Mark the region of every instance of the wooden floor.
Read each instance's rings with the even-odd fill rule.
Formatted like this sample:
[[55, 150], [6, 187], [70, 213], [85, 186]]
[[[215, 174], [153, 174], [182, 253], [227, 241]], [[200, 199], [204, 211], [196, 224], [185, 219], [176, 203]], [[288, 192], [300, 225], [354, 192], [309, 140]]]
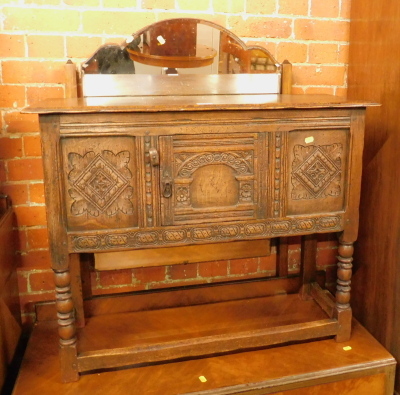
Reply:
[[163, 395], [195, 393], [200, 394], [279, 394], [282, 390], [285, 394], [326, 394], [330, 393], [347, 394], [391, 394], [392, 390], [395, 361], [387, 351], [359, 324], [355, 321], [352, 339], [345, 343], [337, 343], [332, 339], [328, 339], [221, 356], [113, 371], [83, 375], [78, 382], [64, 384], [60, 383], [56, 322], [50, 321], [37, 324], [28, 345], [13, 395], [54, 395], [114, 394]]

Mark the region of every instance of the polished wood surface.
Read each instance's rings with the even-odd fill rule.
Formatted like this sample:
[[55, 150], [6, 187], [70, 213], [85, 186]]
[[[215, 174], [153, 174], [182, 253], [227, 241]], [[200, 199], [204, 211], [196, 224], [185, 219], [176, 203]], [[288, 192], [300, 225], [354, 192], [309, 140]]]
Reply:
[[[165, 97], [161, 96], [140, 97], [136, 96], [124, 97], [93, 97], [87, 98], [53, 99], [45, 100], [22, 111], [26, 113], [37, 113], [41, 114], [62, 113], [90, 113], [97, 112], [104, 113], [117, 112], [121, 113], [132, 112], [186, 111], [227, 110], [265, 110], [294, 109], [363, 108], [374, 104], [365, 100], [346, 100], [339, 97], [327, 95], [275, 95], [269, 94], [265, 95], [259, 94], [249, 95], [243, 94], [182, 96], [178, 95]], [[212, 85], [212, 79], [207, 77], [209, 85]], [[165, 76], [169, 79], [174, 77]]]
[[386, 377], [383, 373], [366, 377], [344, 380], [337, 382], [325, 384], [304, 388], [275, 393], [274, 395], [302, 395], [337, 394], [345, 395], [356, 394], [377, 394], [384, 393], [386, 386]]
[[68, 395], [98, 393], [101, 388], [101, 394], [125, 394], [131, 390], [134, 382], [135, 393], [150, 395], [195, 394], [275, 394], [296, 395], [311, 394], [318, 395], [335, 393], [349, 395], [371, 394], [378, 395], [393, 395], [394, 368], [395, 362], [390, 355], [365, 329], [354, 321], [352, 339], [345, 343], [337, 343], [331, 339], [222, 356], [159, 365], [147, 366], [110, 372], [102, 372], [82, 376], [80, 382], [61, 384], [58, 362], [56, 322], [39, 322], [35, 327], [27, 349], [13, 395], [53, 394]]
[[[278, 295], [272, 297], [248, 299], [193, 306], [187, 306], [134, 313], [126, 313], [122, 316], [96, 318], [92, 317], [87, 320], [85, 333], [81, 336], [80, 349], [85, 352], [94, 351], [101, 345], [104, 349], [121, 348], [129, 345], [133, 347], [142, 343], [149, 345], [171, 341], [178, 341], [191, 338], [194, 334], [199, 337], [217, 335], [231, 335], [239, 331], [243, 332], [254, 330], [269, 329], [289, 322], [294, 324], [305, 322], [311, 317], [317, 320], [323, 320], [327, 317], [313, 300], [304, 302], [296, 295]], [[120, 333], [120, 337], [115, 340], [109, 335], [113, 333]], [[131, 328], [128, 333], [121, 333], [124, 326]], [[101, 320], [101, 325], [96, 324], [96, 320]]]
[[[201, 305], [111, 316], [93, 317], [86, 322], [85, 330], [78, 335], [79, 353], [79, 370], [87, 371], [161, 361], [176, 360], [182, 358], [192, 358], [198, 356], [217, 355], [232, 351], [231, 343], [235, 341], [237, 350], [255, 349], [261, 346], [272, 345], [293, 340], [306, 340], [310, 338], [333, 336], [337, 331], [337, 323], [329, 319], [314, 301], [304, 302], [299, 301], [298, 295], [282, 295], [274, 297], [227, 302], [210, 305]], [[117, 338], [112, 334], [119, 333]]]
[[[360, 214], [360, 233], [355, 252], [355, 271], [353, 289], [355, 315], [371, 332], [396, 358], [400, 361], [400, 316], [398, 310], [400, 301], [400, 206], [398, 201], [400, 170], [399, 152], [400, 142], [400, 125], [398, 119], [398, 109], [400, 102], [400, 53], [398, 49], [398, 39], [400, 32], [400, 3], [394, 0], [386, 1], [352, 0], [352, 9], [348, 87], [348, 94], [350, 99], [372, 100], [381, 103], [381, 107], [372, 108], [366, 119], [365, 149]], [[400, 370], [397, 370], [396, 389], [400, 393]]]

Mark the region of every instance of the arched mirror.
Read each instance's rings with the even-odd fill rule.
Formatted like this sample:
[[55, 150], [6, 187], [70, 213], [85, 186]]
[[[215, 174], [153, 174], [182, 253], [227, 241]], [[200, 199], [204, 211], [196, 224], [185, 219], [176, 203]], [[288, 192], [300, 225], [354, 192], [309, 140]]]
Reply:
[[85, 74], [211, 74], [280, 73], [280, 65], [266, 49], [258, 46], [246, 46], [244, 42], [228, 30], [214, 23], [205, 20], [189, 18], [179, 18], [161, 21], [148, 26], [135, 33], [127, 41], [120, 45], [107, 44], [101, 47], [82, 67]]

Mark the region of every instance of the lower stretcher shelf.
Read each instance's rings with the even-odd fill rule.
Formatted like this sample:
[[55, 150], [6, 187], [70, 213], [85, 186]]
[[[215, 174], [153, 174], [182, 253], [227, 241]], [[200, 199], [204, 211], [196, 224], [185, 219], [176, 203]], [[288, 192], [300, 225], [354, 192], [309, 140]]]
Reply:
[[81, 372], [107, 368], [173, 360], [220, 354], [234, 351], [258, 348], [277, 344], [336, 335], [338, 327], [337, 320], [330, 318], [314, 299], [302, 300], [298, 294], [281, 295], [165, 309], [92, 317], [88, 319], [85, 327], [78, 331], [78, 365]]

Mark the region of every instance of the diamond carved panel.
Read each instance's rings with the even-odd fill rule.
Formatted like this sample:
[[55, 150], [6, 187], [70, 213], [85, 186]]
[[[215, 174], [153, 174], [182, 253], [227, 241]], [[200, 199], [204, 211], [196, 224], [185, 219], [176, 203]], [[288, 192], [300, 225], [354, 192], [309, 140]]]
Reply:
[[310, 146], [294, 145], [294, 159], [292, 165], [291, 183], [293, 187], [291, 195], [292, 199], [296, 200], [305, 199], [313, 199], [331, 196], [339, 196], [341, 192], [342, 160], [343, 146], [339, 143], [334, 144], [319, 146]]
[[68, 175], [68, 180], [71, 187], [68, 192], [73, 201], [71, 208], [71, 213], [76, 216], [86, 214], [96, 217], [101, 214], [105, 214], [111, 216], [119, 212], [129, 215], [133, 214], [133, 205], [130, 199], [133, 194], [133, 189], [129, 182], [132, 177], [131, 171], [127, 167], [130, 160], [130, 156], [129, 151], [122, 151], [116, 154], [107, 150], [103, 150], [99, 155], [92, 151], [88, 152], [83, 156], [77, 153], [71, 152], [68, 155], [68, 159], [71, 170]]

